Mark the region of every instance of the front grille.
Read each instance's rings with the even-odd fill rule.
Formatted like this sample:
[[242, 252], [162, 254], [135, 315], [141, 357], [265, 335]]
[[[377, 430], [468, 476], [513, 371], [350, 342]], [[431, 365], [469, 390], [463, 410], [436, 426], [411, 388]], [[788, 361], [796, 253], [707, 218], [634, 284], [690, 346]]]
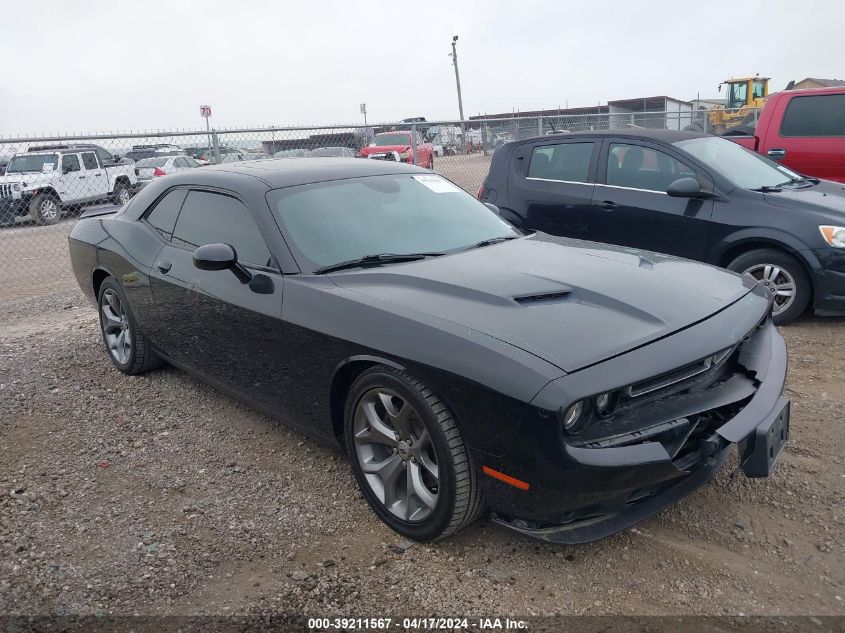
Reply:
[[635, 398], [671, 387], [682, 387], [699, 377], [703, 378], [702, 374], [716, 371], [722, 363], [735, 348], [731, 347], [720, 351], [703, 359], [630, 386], [627, 390], [627, 395], [631, 398]]
[[0, 198], [11, 197], [12, 193], [12, 185], [10, 184], [4, 183], [0, 185]]

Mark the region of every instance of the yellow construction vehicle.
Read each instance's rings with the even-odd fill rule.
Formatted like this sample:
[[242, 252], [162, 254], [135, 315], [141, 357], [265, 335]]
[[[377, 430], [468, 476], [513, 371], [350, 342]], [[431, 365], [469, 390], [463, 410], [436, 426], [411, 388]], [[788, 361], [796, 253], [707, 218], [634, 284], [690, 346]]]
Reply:
[[754, 77], [734, 78], [725, 81], [719, 85], [720, 93], [723, 85], [727, 88], [724, 105], [713, 108], [708, 111], [708, 133], [720, 135], [735, 129], [753, 129], [756, 118], [757, 109], [762, 108], [768, 96], [769, 78], [756, 75]]

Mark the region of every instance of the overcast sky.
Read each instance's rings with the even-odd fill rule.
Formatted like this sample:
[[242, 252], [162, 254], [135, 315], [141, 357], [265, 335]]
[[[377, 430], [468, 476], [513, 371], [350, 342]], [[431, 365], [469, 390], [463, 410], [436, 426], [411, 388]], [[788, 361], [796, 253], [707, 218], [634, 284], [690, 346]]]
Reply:
[[717, 85], [726, 77], [758, 73], [772, 77], [772, 91], [807, 76], [845, 79], [845, 3], [840, 0], [675, 1], [663, 0], [570, 1], [494, 0], [404, 2], [395, 0], [381, 1], [296, 2], [136, 0], [128, 2], [42, 0], [4, 3], [0, 28], [0, 134], [113, 131], [203, 127], [197, 106], [210, 103], [215, 127], [360, 122], [359, 103], [367, 102], [370, 123], [424, 115], [428, 120], [458, 117], [454, 74], [449, 55], [452, 34], [459, 34], [458, 51], [466, 115], [596, 104], [615, 99], [667, 95], [683, 99], [718, 96]]

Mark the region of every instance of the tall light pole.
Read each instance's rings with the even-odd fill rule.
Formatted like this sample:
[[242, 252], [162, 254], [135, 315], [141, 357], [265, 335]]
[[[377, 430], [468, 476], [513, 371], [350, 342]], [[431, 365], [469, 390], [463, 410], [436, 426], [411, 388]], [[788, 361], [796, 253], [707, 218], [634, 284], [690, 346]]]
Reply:
[[456, 43], [458, 40], [458, 35], [454, 35], [452, 39], [452, 52], [451, 54], [455, 72], [456, 83], [460, 118], [461, 122], [460, 124], [462, 135], [461, 143], [465, 149], [466, 147], [466, 130], [464, 122], [464, 114], [463, 110], [461, 89], [459, 71], [457, 54], [456, 49]]
[[465, 120], [464, 119], [460, 79], [457, 54], [456, 49], [456, 42], [458, 41], [458, 37], [456, 34], [452, 39], [452, 57], [455, 73], [457, 91], [459, 111], [461, 121]]

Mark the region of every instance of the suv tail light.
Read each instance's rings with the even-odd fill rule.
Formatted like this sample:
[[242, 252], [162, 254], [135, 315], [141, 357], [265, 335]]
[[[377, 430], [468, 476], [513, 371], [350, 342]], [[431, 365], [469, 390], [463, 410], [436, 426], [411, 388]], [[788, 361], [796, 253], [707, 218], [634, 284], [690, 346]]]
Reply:
[[154, 169], [153, 176], [156, 177], [165, 176], [166, 172], [157, 167]]

